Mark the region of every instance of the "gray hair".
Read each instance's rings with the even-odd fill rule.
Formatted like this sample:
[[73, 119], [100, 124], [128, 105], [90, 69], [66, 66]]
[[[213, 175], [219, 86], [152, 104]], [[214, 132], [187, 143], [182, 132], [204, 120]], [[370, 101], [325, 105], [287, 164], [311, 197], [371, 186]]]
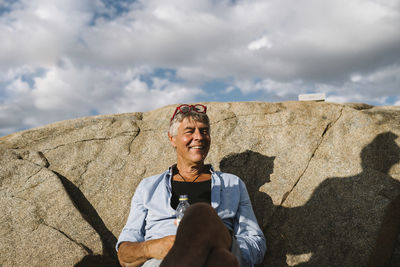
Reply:
[[177, 134], [180, 123], [186, 118], [189, 118], [194, 120], [195, 121], [205, 123], [210, 129], [210, 124], [208, 116], [204, 113], [199, 113], [192, 110], [192, 111], [186, 113], [178, 112], [170, 123], [169, 134], [170, 132], [171, 136], [176, 136]]

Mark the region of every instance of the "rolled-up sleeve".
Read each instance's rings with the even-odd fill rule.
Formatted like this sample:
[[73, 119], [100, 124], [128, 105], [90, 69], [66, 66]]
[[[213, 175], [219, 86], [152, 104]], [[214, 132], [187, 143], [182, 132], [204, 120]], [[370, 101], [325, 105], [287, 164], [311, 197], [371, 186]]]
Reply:
[[122, 231], [118, 239], [116, 246], [116, 250], [118, 251], [119, 245], [123, 242], [143, 242], [145, 233], [144, 231], [146, 215], [147, 215], [147, 210], [143, 204], [143, 182], [141, 182], [137, 188], [135, 193], [132, 199], [131, 204], [130, 212], [128, 217], [127, 222]]
[[241, 252], [243, 260], [246, 262], [246, 265], [253, 266], [254, 264], [258, 264], [262, 262], [266, 251], [266, 242], [265, 237], [258, 224], [254, 213], [252, 207], [250, 199], [246, 188], [243, 182], [241, 180], [239, 184], [240, 190], [240, 201], [238, 211], [236, 215], [237, 219], [235, 220], [234, 229], [236, 236]]

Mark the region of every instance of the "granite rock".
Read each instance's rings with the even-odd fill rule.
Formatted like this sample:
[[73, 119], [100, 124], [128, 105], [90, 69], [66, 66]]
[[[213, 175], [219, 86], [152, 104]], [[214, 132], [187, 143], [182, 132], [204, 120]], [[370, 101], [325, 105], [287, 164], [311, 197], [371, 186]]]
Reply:
[[[268, 252], [261, 266], [366, 266], [377, 255], [376, 241], [383, 232], [392, 237], [393, 243], [383, 245], [390, 253], [392, 266], [400, 266], [400, 244], [396, 222], [400, 211], [390, 208], [400, 193], [400, 107], [375, 107], [364, 104], [339, 104], [320, 102], [285, 102], [281, 103], [240, 102], [236, 103], [206, 103], [211, 123], [212, 144], [207, 160], [217, 169], [239, 175], [246, 183], [258, 221], [267, 238]], [[42, 127], [21, 132], [0, 138], [0, 203], [2, 211], [0, 222], [0, 266], [118, 266], [114, 247], [118, 236], [127, 219], [131, 198], [138, 184], [143, 178], [162, 172], [175, 162], [175, 153], [167, 139], [169, 119], [175, 107], [167, 106], [153, 111], [91, 117], [59, 122]], [[389, 227], [384, 226], [383, 221], [389, 221]]]

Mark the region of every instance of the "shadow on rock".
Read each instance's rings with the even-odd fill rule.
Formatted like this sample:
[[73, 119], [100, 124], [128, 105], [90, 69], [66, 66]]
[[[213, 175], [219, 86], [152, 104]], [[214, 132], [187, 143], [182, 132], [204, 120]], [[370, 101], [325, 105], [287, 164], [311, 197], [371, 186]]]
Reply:
[[270, 182], [270, 176], [273, 172], [275, 157], [271, 157], [260, 154], [260, 153], [248, 150], [238, 154], [232, 154], [223, 158], [220, 163], [220, 170], [223, 172], [235, 174], [245, 182], [252, 204], [256, 217], [261, 228], [266, 227], [273, 212], [274, 207], [271, 198], [266, 194], [259, 191], [259, 188], [265, 184]]
[[120, 266], [118, 262], [115, 247], [117, 240], [115, 236], [112, 233], [106, 226], [94, 207], [87, 199], [79, 188], [73, 183], [65, 177], [58, 173], [54, 172], [60, 179], [70, 198], [83, 217], [92, 227], [99, 235], [102, 242], [103, 251], [103, 255], [96, 255], [90, 254], [86, 256], [78, 263], [74, 266], [109, 266], [111, 267], [116, 266]]
[[367, 267], [388, 266], [400, 266], [400, 195], [398, 195], [396, 199], [392, 201], [386, 210], [385, 216], [381, 225], [374, 249], [370, 256]]
[[109, 267], [120, 266], [118, 262], [116, 262], [116, 260], [103, 255], [87, 255], [78, 263], [73, 266], [76, 267]]
[[[386, 208], [400, 193], [400, 182], [394, 179], [388, 175], [390, 168], [400, 160], [400, 150], [395, 141], [398, 136], [390, 132], [378, 134], [374, 140], [361, 151], [362, 166], [363, 171], [355, 176], [345, 177], [335, 177], [324, 180], [315, 190], [310, 198], [304, 206], [291, 208], [279, 207], [275, 212], [272, 224], [268, 228], [267, 233], [270, 251], [264, 261], [266, 266], [366, 266], [369, 256], [374, 254], [372, 247], [378, 235], [378, 231]], [[391, 258], [393, 247], [385, 240], [380, 246], [389, 256], [383, 260], [384, 265], [369, 265], [372, 266], [400, 266], [400, 262]], [[391, 235], [397, 235], [397, 231], [391, 231]], [[390, 238], [395, 241], [396, 236]]]
[[389, 175], [389, 169], [400, 161], [400, 148], [395, 141], [399, 137], [391, 132], [385, 132], [376, 136], [372, 142], [362, 149], [360, 154], [363, 171], [355, 176], [345, 177], [334, 177], [326, 179], [315, 189], [310, 198], [303, 206], [290, 208], [281, 206], [273, 206], [270, 196], [258, 190], [262, 185], [269, 182], [269, 178], [273, 170], [275, 157], [269, 157], [253, 151], [246, 151], [242, 153], [227, 156], [220, 163], [221, 171], [232, 173], [242, 178], [247, 186], [258, 221], [266, 236], [268, 250], [262, 266], [295, 266], [299, 267], [342, 266], [400, 266], [400, 246], [399, 242], [400, 214], [400, 183]]

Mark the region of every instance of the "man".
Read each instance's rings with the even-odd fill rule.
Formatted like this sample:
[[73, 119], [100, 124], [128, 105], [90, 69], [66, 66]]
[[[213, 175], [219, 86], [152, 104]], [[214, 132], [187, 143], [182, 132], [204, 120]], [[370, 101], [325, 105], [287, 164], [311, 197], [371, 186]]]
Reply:
[[[205, 165], [204, 161], [208, 153], [211, 141], [209, 120], [206, 114], [207, 107], [197, 103], [196, 105], [181, 105], [177, 107], [171, 119], [168, 135], [171, 145], [175, 148], [177, 157], [177, 164], [172, 166], [166, 172], [142, 180], [137, 188], [132, 200], [130, 213], [127, 222], [120, 235], [117, 245], [118, 257], [122, 266], [166, 267], [227, 266], [251, 266], [262, 261], [266, 250], [265, 238], [257, 223], [246, 188], [242, 180], [234, 175], [215, 171], [210, 165]], [[177, 228], [175, 212], [179, 196], [184, 194], [189, 196], [190, 206]]]

